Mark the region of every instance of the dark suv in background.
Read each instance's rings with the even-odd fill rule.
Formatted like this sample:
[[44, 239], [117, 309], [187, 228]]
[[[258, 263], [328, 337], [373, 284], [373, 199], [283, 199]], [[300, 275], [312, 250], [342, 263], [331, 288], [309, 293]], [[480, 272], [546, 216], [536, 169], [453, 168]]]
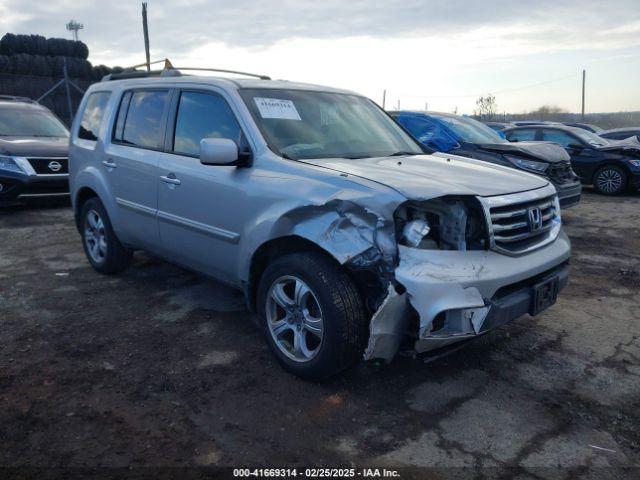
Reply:
[[581, 184], [579, 178], [572, 170], [569, 156], [563, 149], [551, 143], [531, 142], [512, 144], [485, 124], [471, 118], [452, 114], [431, 112], [401, 111], [388, 113], [393, 117], [412, 135], [421, 143], [438, 152], [448, 153], [510, 167], [536, 174], [552, 182], [557, 191], [561, 207], [566, 208], [576, 205], [581, 198]]
[[63, 123], [48, 109], [28, 98], [5, 96], [0, 96], [0, 205], [34, 197], [59, 197], [68, 196], [68, 150], [69, 132]]
[[505, 130], [505, 136], [509, 141], [518, 142], [537, 140], [554, 142], [565, 148], [571, 158], [572, 167], [579, 176], [584, 184], [592, 184], [598, 192], [605, 194], [612, 195], [621, 193], [629, 187], [634, 188], [640, 187], [640, 143], [634, 139], [630, 139], [619, 141], [605, 139], [587, 130], [560, 125], [539, 125], [535, 126], [516, 127]]

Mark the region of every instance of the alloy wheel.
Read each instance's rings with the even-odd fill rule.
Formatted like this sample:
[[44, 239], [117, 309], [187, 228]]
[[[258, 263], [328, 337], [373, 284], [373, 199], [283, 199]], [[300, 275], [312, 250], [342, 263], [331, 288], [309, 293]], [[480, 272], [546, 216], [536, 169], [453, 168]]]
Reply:
[[598, 188], [602, 191], [606, 193], [613, 193], [619, 191], [622, 185], [623, 180], [621, 174], [617, 170], [613, 169], [604, 169], [599, 173], [596, 181]]
[[87, 250], [93, 261], [99, 264], [103, 263], [105, 261], [107, 253], [107, 243], [104, 223], [99, 213], [94, 210], [89, 210], [85, 218], [84, 233], [84, 239]]
[[296, 276], [282, 276], [274, 281], [268, 291], [265, 310], [268, 329], [277, 347], [284, 355], [297, 362], [307, 362], [313, 359], [320, 350], [324, 333], [324, 322], [320, 305], [315, 295], [306, 283]]

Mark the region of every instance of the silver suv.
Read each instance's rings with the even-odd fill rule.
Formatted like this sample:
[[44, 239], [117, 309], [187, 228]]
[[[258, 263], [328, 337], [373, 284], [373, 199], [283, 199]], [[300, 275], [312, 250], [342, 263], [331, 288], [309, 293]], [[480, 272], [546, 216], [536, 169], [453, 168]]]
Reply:
[[285, 369], [304, 378], [317, 379], [337, 373], [362, 358], [391, 360], [401, 347], [424, 352], [478, 336], [527, 313], [535, 315], [552, 304], [567, 281], [570, 243], [562, 229], [556, 189], [542, 178], [505, 167], [451, 155], [427, 153], [373, 101], [352, 92], [265, 78], [235, 79], [184, 75], [173, 69], [154, 75], [125, 74], [93, 85], [85, 95], [72, 130], [70, 153], [70, 185], [77, 223], [88, 260], [99, 273], [116, 273], [130, 265], [133, 250], [143, 250], [243, 289], [249, 310], [259, 313], [267, 343]]

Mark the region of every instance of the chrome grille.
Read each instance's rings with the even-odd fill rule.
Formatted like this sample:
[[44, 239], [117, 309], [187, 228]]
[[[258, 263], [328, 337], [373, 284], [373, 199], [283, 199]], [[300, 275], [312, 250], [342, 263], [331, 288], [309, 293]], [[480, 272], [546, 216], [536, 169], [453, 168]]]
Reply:
[[487, 211], [491, 224], [491, 240], [492, 248], [503, 253], [514, 254], [521, 254], [540, 247], [554, 240], [560, 231], [560, 210], [555, 190], [552, 186], [536, 191], [498, 197], [490, 197], [487, 201]]

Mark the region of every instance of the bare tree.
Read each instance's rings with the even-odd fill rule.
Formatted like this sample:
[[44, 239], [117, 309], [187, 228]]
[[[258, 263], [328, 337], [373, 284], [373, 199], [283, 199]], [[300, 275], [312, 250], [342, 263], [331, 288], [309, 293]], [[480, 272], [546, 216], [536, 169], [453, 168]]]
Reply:
[[530, 112], [530, 118], [533, 118], [541, 120], [565, 120], [567, 116], [568, 111], [560, 107], [553, 105], [543, 105], [537, 109]]
[[476, 108], [474, 111], [474, 116], [475, 116], [482, 120], [490, 120], [494, 118], [497, 110], [497, 106], [495, 98], [491, 93], [486, 96], [482, 96], [477, 99], [476, 104]]

